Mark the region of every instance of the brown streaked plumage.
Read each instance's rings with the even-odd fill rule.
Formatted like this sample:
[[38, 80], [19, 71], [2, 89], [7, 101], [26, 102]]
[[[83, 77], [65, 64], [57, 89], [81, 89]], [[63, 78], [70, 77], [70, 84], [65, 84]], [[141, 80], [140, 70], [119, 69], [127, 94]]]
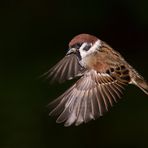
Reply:
[[62, 95], [55, 100], [49, 104], [51, 106], [52, 110], [49, 115], [57, 115], [57, 123], [65, 122], [64, 126], [69, 126], [73, 124], [78, 125], [85, 123], [93, 119], [94, 120], [102, 116], [120, 99], [125, 86], [129, 84], [133, 84], [137, 86], [142, 90], [148, 95], [148, 83], [144, 79], [132, 66], [128, 64], [120, 54], [104, 42], [94, 36], [87, 34], [80, 34], [72, 39], [69, 44], [69, 50], [64, 58], [46, 73], [47, 77], [51, 78], [51, 82], [63, 82], [77, 77], [81, 78]]

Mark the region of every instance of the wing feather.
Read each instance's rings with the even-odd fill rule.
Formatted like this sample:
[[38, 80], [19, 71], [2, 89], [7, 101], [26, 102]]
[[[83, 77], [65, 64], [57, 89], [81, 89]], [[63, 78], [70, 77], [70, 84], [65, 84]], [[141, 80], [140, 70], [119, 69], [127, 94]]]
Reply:
[[73, 124], [78, 125], [82, 124], [83, 122], [85, 123], [93, 119], [96, 119], [104, 115], [104, 113], [108, 111], [110, 107], [112, 107], [115, 102], [117, 102], [121, 95], [121, 93], [126, 83], [120, 82], [116, 79], [112, 78], [109, 74], [105, 73], [98, 73], [93, 70], [92, 70], [85, 72], [83, 77], [82, 77], [70, 88], [62, 95], [57, 99], [51, 103], [51, 107], [53, 104], [55, 107], [50, 113], [50, 115], [56, 115], [58, 116], [57, 121], [57, 123], [65, 122], [64, 126], [69, 126]]
[[45, 76], [48, 80], [49, 78], [51, 83], [56, 82], [62, 83], [63, 82], [66, 80], [69, 80], [75, 78], [75, 77], [83, 75], [83, 74], [85, 70], [80, 64], [77, 56], [78, 55], [74, 54], [75, 53], [67, 55], [62, 59], [53, 67], [44, 74], [42, 75]]

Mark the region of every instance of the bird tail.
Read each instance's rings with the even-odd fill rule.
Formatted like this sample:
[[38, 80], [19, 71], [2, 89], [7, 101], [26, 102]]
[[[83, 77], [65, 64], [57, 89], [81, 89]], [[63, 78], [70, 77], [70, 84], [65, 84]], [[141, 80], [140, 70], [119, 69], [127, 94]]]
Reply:
[[148, 95], [148, 82], [146, 82], [142, 76], [139, 75], [135, 77], [132, 81], [133, 85], [134, 84], [141, 89], [144, 93]]

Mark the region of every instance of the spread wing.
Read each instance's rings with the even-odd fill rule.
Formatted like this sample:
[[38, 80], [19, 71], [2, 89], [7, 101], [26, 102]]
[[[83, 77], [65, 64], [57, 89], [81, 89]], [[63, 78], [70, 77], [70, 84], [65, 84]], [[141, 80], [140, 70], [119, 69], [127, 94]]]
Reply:
[[81, 76], [83, 73], [84, 69], [79, 63], [78, 56], [76, 54], [72, 53], [67, 55], [53, 67], [47, 72], [43, 75], [50, 79], [51, 77], [51, 82], [59, 82], [61, 83], [65, 81], [65, 80], [69, 80], [75, 78], [73, 77]]
[[110, 74], [104, 73], [97, 73], [96, 71], [92, 70], [86, 72], [83, 77], [82, 77], [69, 89], [62, 95], [55, 100], [49, 104], [53, 109], [50, 113], [50, 115], [54, 115], [58, 116], [57, 121], [57, 123], [65, 122], [64, 126], [69, 126], [73, 124], [78, 125], [84, 122], [86, 123], [87, 122], [93, 119], [95, 120], [96, 119], [103, 115], [104, 115], [104, 113], [108, 111], [110, 107], [112, 107], [118, 100], [121, 97], [122, 91], [124, 87], [127, 83], [125, 81], [121, 81], [121, 79], [117, 79], [113, 78]]

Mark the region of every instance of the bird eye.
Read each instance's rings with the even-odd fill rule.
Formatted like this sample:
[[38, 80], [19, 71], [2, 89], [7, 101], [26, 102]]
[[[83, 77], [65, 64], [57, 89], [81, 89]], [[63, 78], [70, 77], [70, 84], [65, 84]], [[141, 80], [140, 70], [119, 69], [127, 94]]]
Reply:
[[92, 45], [91, 44], [87, 44], [83, 49], [83, 50], [88, 51]]

